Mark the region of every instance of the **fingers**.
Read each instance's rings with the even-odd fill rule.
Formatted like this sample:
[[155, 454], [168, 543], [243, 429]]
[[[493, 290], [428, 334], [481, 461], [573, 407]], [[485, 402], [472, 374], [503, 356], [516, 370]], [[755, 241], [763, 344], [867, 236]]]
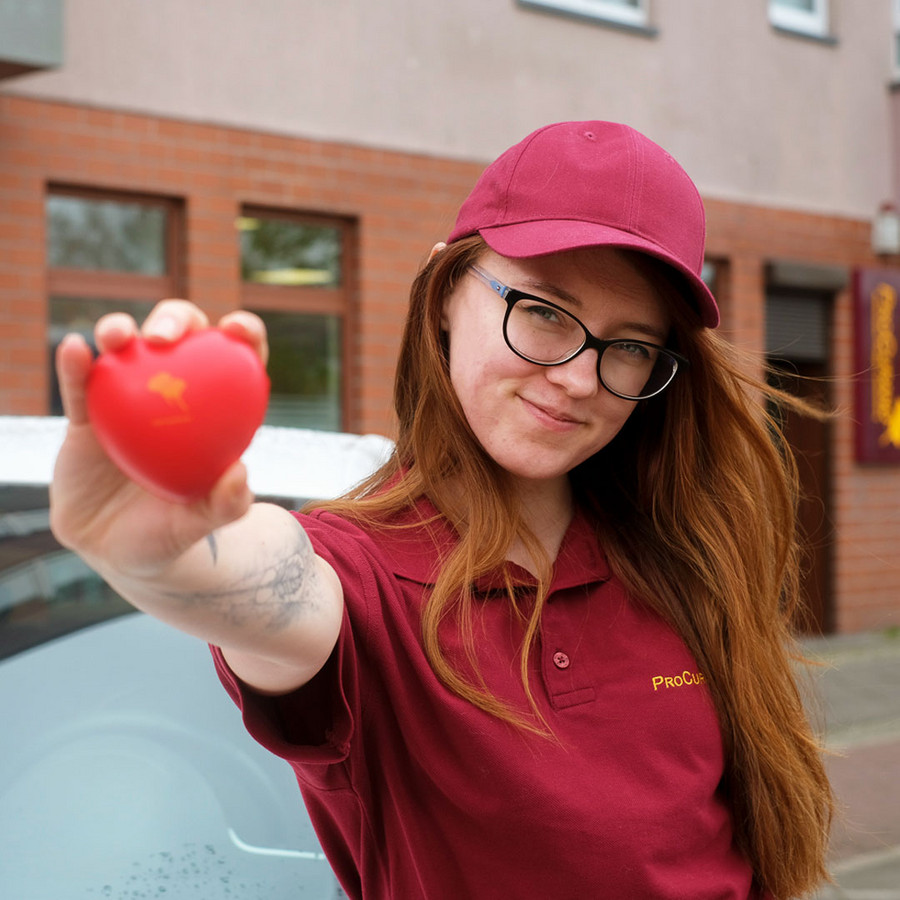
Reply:
[[86, 383], [93, 360], [93, 352], [82, 335], [76, 333], [72, 333], [65, 336], [57, 348], [55, 361], [64, 414], [71, 423], [80, 425], [87, 422]]
[[178, 340], [189, 332], [209, 327], [209, 319], [200, 308], [186, 300], [174, 299], [166, 299], [156, 305], [142, 326], [141, 335], [150, 342], [169, 342]]
[[131, 316], [123, 312], [116, 312], [105, 315], [98, 320], [94, 329], [94, 339], [100, 353], [114, 351], [120, 349], [132, 340], [137, 333], [137, 325]]
[[266, 329], [260, 317], [246, 310], [238, 310], [224, 316], [219, 323], [219, 327], [228, 333], [236, 336], [247, 342], [256, 351], [265, 366], [268, 360], [268, 347]]
[[[188, 301], [180, 299], [166, 299], [156, 305], [141, 328], [140, 333], [145, 340], [163, 343], [177, 341], [189, 332], [210, 327], [209, 318], [199, 307]], [[260, 317], [246, 310], [238, 310], [225, 315], [218, 324], [221, 329], [246, 341], [260, 357], [264, 364], [268, 362], [268, 348], [265, 326]], [[133, 320], [123, 313], [115, 313], [102, 318], [97, 325], [96, 340], [101, 351], [115, 350], [124, 345], [138, 332]]]
[[[141, 336], [148, 341], [161, 343], [177, 341], [190, 331], [202, 329], [208, 327], [209, 321], [205, 313], [192, 303], [179, 299], [167, 299], [157, 303], [140, 329]], [[121, 349], [140, 332], [132, 316], [122, 312], [107, 314], [97, 321], [95, 328], [95, 339], [99, 350], [104, 353]]]

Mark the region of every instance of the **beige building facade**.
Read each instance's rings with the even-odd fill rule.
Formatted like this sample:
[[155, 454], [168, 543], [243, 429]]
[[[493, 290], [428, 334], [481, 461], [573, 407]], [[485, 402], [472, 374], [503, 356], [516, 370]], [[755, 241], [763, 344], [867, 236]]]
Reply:
[[[652, 0], [633, 4], [582, 0], [583, 8], [596, 7], [598, 18], [564, 13], [565, 3], [509, 0], [383, 0], [377, 4], [353, 0], [272, 0], [262, 5], [246, 0], [66, 0], [64, 7], [64, 59], [60, 68], [5, 82], [5, 93], [351, 144], [469, 160], [488, 160], [530, 130], [552, 121], [596, 118], [628, 122], [668, 149], [689, 170], [705, 196], [868, 218], [892, 187], [892, 152], [887, 89], [893, 74], [891, 0], [827, 0], [827, 31], [821, 36], [774, 26], [765, 0]], [[617, 6], [646, 8], [646, 25], [627, 27], [602, 12]]]

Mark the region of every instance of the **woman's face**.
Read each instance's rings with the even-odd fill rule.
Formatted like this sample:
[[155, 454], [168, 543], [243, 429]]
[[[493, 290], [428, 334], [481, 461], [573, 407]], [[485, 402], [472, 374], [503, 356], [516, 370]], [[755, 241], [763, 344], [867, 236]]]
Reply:
[[[501, 330], [507, 303], [479, 279], [468, 272], [445, 301], [442, 324], [448, 336], [450, 377], [469, 424], [487, 453], [514, 477], [531, 482], [563, 481], [573, 468], [606, 446], [621, 429], [637, 403], [614, 396], [600, 384], [597, 373], [597, 351], [590, 349], [564, 364], [552, 367], [539, 366], [517, 357], [506, 344]], [[592, 334], [601, 339], [630, 338], [665, 344], [671, 322], [658, 288], [638, 269], [630, 256], [612, 248], [591, 248], [520, 260], [505, 258], [487, 250], [478, 261], [479, 267], [504, 284], [561, 305], [580, 319]]]

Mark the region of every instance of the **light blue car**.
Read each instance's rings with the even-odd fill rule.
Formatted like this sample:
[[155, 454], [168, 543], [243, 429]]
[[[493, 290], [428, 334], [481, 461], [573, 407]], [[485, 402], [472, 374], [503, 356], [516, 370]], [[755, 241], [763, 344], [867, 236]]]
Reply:
[[[218, 682], [207, 646], [131, 609], [75, 556], [61, 549], [48, 531], [47, 484], [64, 428], [63, 420], [0, 417], [0, 895], [16, 900], [71, 900], [89, 898], [177, 900], [314, 898], [324, 900], [343, 896], [317, 841], [290, 768], [257, 745], [244, 730], [237, 711]], [[385, 438], [263, 427], [245, 457], [255, 493], [293, 508], [309, 498], [336, 496], [376, 469], [392, 450]]]

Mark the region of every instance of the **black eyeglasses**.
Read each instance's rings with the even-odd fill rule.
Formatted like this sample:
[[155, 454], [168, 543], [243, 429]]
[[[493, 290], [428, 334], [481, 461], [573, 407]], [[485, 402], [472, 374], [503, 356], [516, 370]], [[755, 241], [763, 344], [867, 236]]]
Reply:
[[557, 366], [569, 361], [588, 349], [596, 349], [598, 353], [597, 369], [599, 381], [606, 390], [618, 397], [629, 400], [644, 400], [659, 394], [671, 383], [680, 367], [687, 368], [688, 360], [680, 355], [650, 342], [630, 339], [601, 340], [592, 335], [580, 320], [563, 308], [547, 300], [530, 295], [503, 284], [478, 267], [471, 264], [468, 269], [508, 304], [502, 327], [504, 339], [511, 350], [522, 359], [541, 366]]

